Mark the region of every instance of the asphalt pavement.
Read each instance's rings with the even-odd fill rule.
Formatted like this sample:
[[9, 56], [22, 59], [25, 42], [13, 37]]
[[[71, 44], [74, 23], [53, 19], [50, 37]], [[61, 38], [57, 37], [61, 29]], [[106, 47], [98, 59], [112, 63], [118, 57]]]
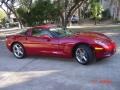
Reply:
[[97, 61], [97, 62], [87, 66], [81, 65], [77, 63], [74, 59], [68, 59], [53, 57], [29, 57], [20, 60], [15, 58], [8, 50], [5, 45], [5, 41], [4, 40], [0, 40], [0, 90], [119, 90], [120, 88], [120, 31], [118, 30], [102, 30], [98, 32], [101, 32], [107, 35], [113, 39], [117, 44], [117, 50], [116, 54], [111, 57], [101, 60]]

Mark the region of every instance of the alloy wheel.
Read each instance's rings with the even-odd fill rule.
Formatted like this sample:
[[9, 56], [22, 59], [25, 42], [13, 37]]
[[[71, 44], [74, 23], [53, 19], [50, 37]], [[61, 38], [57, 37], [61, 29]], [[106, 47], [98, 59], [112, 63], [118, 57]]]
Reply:
[[15, 57], [19, 58], [23, 58], [24, 56], [24, 50], [22, 46], [19, 44], [17, 43], [13, 45], [13, 53], [15, 56]]

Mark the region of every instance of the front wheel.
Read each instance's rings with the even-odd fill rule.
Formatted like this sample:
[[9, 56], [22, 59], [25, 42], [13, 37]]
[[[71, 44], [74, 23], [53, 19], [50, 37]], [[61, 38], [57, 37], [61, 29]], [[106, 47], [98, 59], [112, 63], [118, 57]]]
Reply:
[[16, 58], [21, 59], [25, 57], [25, 51], [23, 47], [20, 43], [15, 43], [14, 45], [13, 43], [12, 49], [13, 53]]
[[92, 50], [89, 46], [85, 45], [80, 45], [75, 49], [74, 56], [75, 54], [75, 58], [78, 62], [79, 63], [83, 65], [85, 65], [93, 61], [94, 59], [95, 61], [95, 56]]

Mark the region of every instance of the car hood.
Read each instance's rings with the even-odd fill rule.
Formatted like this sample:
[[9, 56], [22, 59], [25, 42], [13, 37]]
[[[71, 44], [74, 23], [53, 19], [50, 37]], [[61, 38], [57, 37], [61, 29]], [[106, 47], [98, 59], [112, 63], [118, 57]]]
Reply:
[[96, 39], [99, 40], [112, 40], [110, 38], [105, 35], [101, 33], [95, 32], [81, 32], [79, 33], [73, 34], [72, 37], [77, 38], [89, 39], [96, 40]]

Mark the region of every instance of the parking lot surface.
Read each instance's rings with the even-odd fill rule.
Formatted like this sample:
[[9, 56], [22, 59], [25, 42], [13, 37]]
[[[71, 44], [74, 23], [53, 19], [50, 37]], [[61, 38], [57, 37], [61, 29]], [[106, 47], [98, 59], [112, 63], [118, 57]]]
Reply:
[[66, 59], [54, 57], [28, 57], [24, 59], [20, 60], [15, 58], [7, 49], [5, 45], [5, 41], [4, 40], [0, 40], [0, 90], [119, 90], [120, 88], [120, 30], [104, 30], [102, 31], [98, 31], [107, 35], [113, 39], [117, 44], [117, 51], [115, 55], [109, 58], [97, 61], [97, 62], [87, 66], [84, 66], [79, 64], [73, 59]]

